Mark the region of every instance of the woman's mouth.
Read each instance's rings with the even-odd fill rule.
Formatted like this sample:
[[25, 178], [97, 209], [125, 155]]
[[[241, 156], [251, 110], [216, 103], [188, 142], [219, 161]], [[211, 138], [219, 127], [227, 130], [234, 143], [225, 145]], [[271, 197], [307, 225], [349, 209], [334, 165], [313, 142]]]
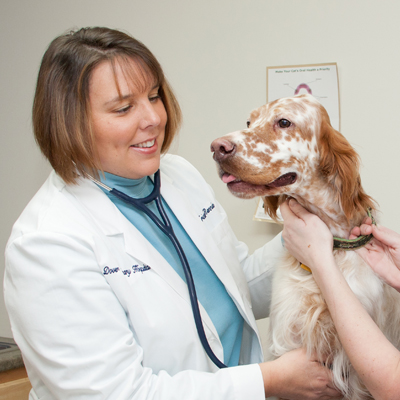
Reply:
[[132, 146], [132, 147], [143, 148], [149, 148], [153, 147], [155, 143], [155, 139], [154, 139], [152, 140], [151, 140], [144, 142], [133, 145]]

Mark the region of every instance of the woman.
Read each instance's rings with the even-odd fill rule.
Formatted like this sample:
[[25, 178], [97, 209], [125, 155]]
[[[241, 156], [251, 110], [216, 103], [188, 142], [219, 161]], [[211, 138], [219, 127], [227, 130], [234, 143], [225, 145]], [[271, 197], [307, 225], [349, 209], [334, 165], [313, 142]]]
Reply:
[[[251, 302], [260, 319], [268, 313], [271, 274], [282, 249], [279, 237], [250, 256], [245, 245], [237, 241], [212, 191], [197, 171], [181, 157], [165, 155], [180, 125], [180, 109], [157, 61], [147, 48], [126, 34], [105, 28], [87, 28], [56, 38], [45, 53], [39, 73], [33, 109], [34, 134], [41, 150], [55, 169], [15, 224], [6, 251], [5, 296], [15, 339], [21, 349], [33, 390], [30, 398], [185, 399], [263, 399], [267, 394], [299, 399], [327, 399], [340, 395], [331, 386], [330, 372], [299, 350], [270, 363], [262, 363], [262, 353]], [[186, 253], [195, 281], [205, 333], [213, 351], [229, 368], [218, 369], [211, 361], [199, 340], [191, 309], [186, 280], [179, 258], [172, 244], [145, 214], [116, 197], [107, 187], [115, 188], [133, 198], [143, 198], [153, 192], [153, 176], [159, 168], [161, 172], [162, 201], [173, 228]], [[151, 201], [148, 206], [159, 218], [162, 210]]]
[[[296, 258], [301, 260], [312, 269], [314, 278], [319, 286], [329, 309], [342, 344], [353, 366], [374, 398], [375, 399], [400, 399], [400, 353], [386, 338], [374, 322], [351, 290], [335, 263], [332, 252], [333, 238], [327, 226], [316, 216], [307, 212], [299, 203], [292, 199], [280, 207], [285, 223], [283, 235], [285, 246]], [[384, 227], [371, 225], [372, 221], [369, 217], [361, 227], [354, 228], [350, 239], [362, 234], [367, 235], [372, 233], [374, 238], [371, 243], [357, 251], [382, 279], [400, 292], [400, 235]]]

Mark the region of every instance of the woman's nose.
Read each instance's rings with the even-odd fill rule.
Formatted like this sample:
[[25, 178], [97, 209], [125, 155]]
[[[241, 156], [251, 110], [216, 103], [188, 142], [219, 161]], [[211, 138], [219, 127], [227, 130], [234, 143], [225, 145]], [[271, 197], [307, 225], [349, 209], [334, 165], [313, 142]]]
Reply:
[[154, 105], [153, 103], [149, 102], [143, 105], [142, 114], [141, 129], [145, 129], [149, 127], [157, 126], [160, 124], [161, 118], [159, 114], [158, 110]]

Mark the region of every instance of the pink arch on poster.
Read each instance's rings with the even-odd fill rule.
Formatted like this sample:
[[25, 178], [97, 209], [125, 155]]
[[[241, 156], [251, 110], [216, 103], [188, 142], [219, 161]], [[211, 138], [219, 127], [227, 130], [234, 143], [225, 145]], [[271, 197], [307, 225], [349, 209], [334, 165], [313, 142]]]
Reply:
[[303, 84], [298, 85], [296, 89], [294, 94], [296, 95], [299, 94], [300, 90], [302, 89], [306, 89], [309, 94], [312, 94], [312, 91], [310, 87], [306, 84], [302, 83]]

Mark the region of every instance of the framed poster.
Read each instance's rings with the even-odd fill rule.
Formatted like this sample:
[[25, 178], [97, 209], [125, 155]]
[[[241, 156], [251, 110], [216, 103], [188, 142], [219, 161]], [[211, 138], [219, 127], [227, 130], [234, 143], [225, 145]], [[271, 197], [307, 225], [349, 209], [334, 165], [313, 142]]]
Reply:
[[320, 64], [300, 65], [276, 67], [267, 67], [267, 103], [283, 97], [289, 97], [306, 93], [313, 95], [325, 108], [329, 115], [332, 125], [336, 130], [340, 131], [340, 115], [339, 98], [338, 71], [336, 63]]

